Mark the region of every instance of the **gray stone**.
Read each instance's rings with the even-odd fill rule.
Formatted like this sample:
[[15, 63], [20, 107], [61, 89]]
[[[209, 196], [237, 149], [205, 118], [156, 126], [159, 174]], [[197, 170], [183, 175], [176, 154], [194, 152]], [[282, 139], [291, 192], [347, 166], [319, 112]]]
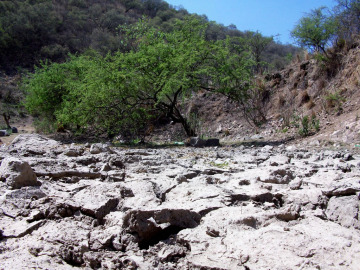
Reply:
[[185, 247], [175, 246], [165, 246], [157, 254], [159, 258], [162, 262], [169, 261], [173, 261], [177, 258], [185, 257], [186, 253], [186, 249]]
[[84, 151], [82, 148], [70, 148], [68, 149], [63, 152], [64, 154], [65, 155], [69, 157], [77, 157], [82, 155]]
[[191, 137], [189, 140], [188, 145], [194, 147], [204, 147], [206, 143], [206, 141], [198, 137]]
[[6, 131], [8, 130], [0, 130], [0, 136], [9, 136], [10, 134]]
[[35, 173], [28, 163], [17, 158], [7, 157], [2, 162], [0, 168], [0, 179], [5, 180], [8, 186], [13, 189], [18, 189], [25, 186], [37, 186], [41, 184], [37, 180], [37, 178]]
[[345, 227], [349, 228], [354, 227], [352, 228], [360, 229], [360, 214], [359, 210], [360, 204], [358, 196], [354, 195], [353, 196], [337, 197], [333, 197], [329, 200], [327, 208], [325, 213], [328, 219], [337, 223]]
[[121, 193], [122, 187], [116, 184], [108, 183], [106, 184], [99, 184], [93, 185], [82, 190], [75, 194], [72, 199], [76, 204], [80, 206], [82, 212], [86, 213], [88, 215], [98, 219], [102, 219], [113, 210], [116, 208], [121, 198]]
[[90, 148], [90, 153], [93, 154], [97, 154], [105, 152], [109, 152], [110, 151], [110, 147], [108, 145], [99, 143], [95, 143], [97, 144], [92, 144]]
[[207, 139], [205, 143], [205, 146], [208, 147], [215, 147], [220, 146], [220, 142], [219, 139], [213, 138], [211, 139]]

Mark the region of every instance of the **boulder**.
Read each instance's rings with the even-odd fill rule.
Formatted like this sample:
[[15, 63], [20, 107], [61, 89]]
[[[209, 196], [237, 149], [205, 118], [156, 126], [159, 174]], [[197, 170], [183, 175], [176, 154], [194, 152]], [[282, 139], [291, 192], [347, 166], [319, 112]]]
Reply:
[[6, 131], [8, 130], [0, 130], [0, 136], [9, 136], [8, 132]]
[[92, 144], [90, 148], [90, 153], [93, 154], [97, 154], [105, 152], [109, 152], [110, 150], [109, 146], [105, 144], [97, 143], [96, 144]]
[[37, 186], [41, 184], [38, 181], [35, 173], [28, 163], [17, 158], [11, 157], [6, 157], [2, 162], [0, 168], [0, 179], [5, 180], [7, 185], [12, 189], [18, 189], [25, 186]]
[[115, 209], [119, 202], [122, 196], [120, 191], [123, 189], [120, 185], [111, 183], [107, 183], [101, 184], [102, 183], [97, 183], [83, 189], [74, 195], [72, 199], [76, 205], [80, 206], [82, 212], [94, 218], [101, 219]]
[[337, 197], [333, 197], [329, 200], [327, 208], [325, 213], [328, 219], [337, 223], [345, 227], [349, 228], [354, 227], [352, 228], [360, 229], [360, 210], [359, 212], [360, 203], [357, 195], [353, 195], [351, 196]]
[[60, 143], [56, 141], [37, 134], [20, 134], [13, 140], [8, 149], [10, 153], [16, 153], [21, 154], [25, 156], [34, 155], [38, 155], [40, 156], [51, 151], [53, 151], [60, 146]]
[[188, 146], [197, 147], [213, 147], [220, 146], [220, 144], [219, 139], [214, 138], [205, 140], [198, 137], [191, 137], [187, 143]]
[[204, 142], [206, 141], [198, 137], [191, 137], [188, 142], [187, 145], [194, 147], [204, 147], [206, 142]]
[[213, 138], [211, 139], [209, 139], [205, 141], [205, 146], [208, 147], [213, 147], [220, 146], [220, 142], [219, 139]]

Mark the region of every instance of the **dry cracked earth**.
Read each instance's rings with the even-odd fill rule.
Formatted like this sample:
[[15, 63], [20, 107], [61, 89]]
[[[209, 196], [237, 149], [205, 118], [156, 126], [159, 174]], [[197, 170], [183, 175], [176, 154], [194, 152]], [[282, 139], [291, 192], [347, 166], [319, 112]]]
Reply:
[[104, 144], [65, 145], [38, 135], [19, 135], [11, 145], [2, 147], [0, 151], [0, 269], [245, 269], [360, 269], [360, 225], [359, 204], [360, 182], [360, 156], [345, 150], [299, 149], [293, 146], [187, 148], [131, 149], [114, 148]]

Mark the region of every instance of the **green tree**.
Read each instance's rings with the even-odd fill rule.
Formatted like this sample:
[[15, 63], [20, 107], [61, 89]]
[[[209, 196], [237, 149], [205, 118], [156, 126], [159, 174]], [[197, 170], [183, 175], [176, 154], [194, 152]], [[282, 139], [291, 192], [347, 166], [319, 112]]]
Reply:
[[300, 19], [299, 23], [294, 28], [291, 33], [292, 36], [299, 45], [307, 48], [312, 50], [316, 52], [323, 52], [327, 57], [326, 49], [329, 43], [333, 38], [335, 34], [336, 30], [336, 20], [332, 17], [325, 15], [324, 12], [325, 8], [323, 7], [313, 10], [306, 16]]
[[250, 31], [245, 32], [246, 40], [246, 41], [250, 49], [255, 61], [256, 66], [255, 69], [256, 72], [260, 72], [263, 65], [262, 56], [265, 51], [269, 45], [273, 42], [273, 37], [266, 37], [262, 35], [258, 31], [254, 32]]
[[125, 9], [125, 13], [129, 12], [130, 10], [140, 8], [141, 6], [141, 4], [139, 0], [121, 0], [120, 2], [124, 5]]
[[221, 93], [237, 101], [245, 99], [247, 90], [250, 86], [252, 61], [248, 56], [231, 53], [228, 41], [209, 42], [205, 38], [206, 25], [194, 17], [190, 17], [183, 21], [177, 21], [174, 32], [166, 33], [157, 30], [144, 21], [129, 27], [123, 27], [123, 32], [127, 33], [128, 38], [124, 43], [131, 43], [130, 50], [105, 57], [92, 53], [86, 55], [74, 56], [67, 63], [47, 65], [40, 69], [27, 81], [26, 88], [28, 93], [26, 103], [30, 112], [42, 114], [46, 117], [67, 126], [71, 126], [86, 130], [94, 129], [111, 134], [133, 130], [132, 135], [143, 131], [150, 120], [161, 114], [165, 115], [176, 123], [180, 123], [188, 136], [196, 135], [195, 129], [181, 110], [181, 102], [196, 92], [202, 89], [209, 91]]
[[169, 33], [160, 32], [152, 28], [144, 32], [139, 29], [145, 29], [138, 25], [133, 28], [128, 29], [129, 33], [140, 32], [136, 39], [140, 41], [136, 50], [131, 51], [125, 58], [121, 55], [119, 63], [124, 71], [128, 69], [129, 79], [136, 80], [134, 86], [138, 92], [137, 97], [140, 103], [147, 102], [155, 109], [167, 115], [173, 122], [181, 124], [188, 136], [196, 135], [187, 118], [182, 113], [179, 107], [179, 101], [202, 89], [215, 92], [219, 92], [235, 99], [240, 97], [249, 86], [250, 72], [249, 58], [231, 54], [226, 42], [212, 42], [205, 39], [207, 25], [194, 16], [188, 18], [184, 21], [178, 21], [173, 32]]
[[345, 40], [352, 40], [353, 36], [360, 33], [360, 0], [337, 0], [338, 5], [334, 9], [335, 17], [338, 23], [337, 35], [341, 38]]

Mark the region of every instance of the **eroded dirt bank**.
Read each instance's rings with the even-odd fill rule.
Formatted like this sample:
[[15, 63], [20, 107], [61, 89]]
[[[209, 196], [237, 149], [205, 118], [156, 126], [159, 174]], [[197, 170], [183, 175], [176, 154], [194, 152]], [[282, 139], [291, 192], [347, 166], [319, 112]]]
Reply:
[[300, 149], [295, 146], [233, 147], [198, 148], [128, 149], [113, 148], [103, 144], [85, 145], [65, 145], [38, 135], [19, 135], [11, 145], [1, 147], [0, 188], [0, 269], [70, 269], [79, 267], [91, 269], [358, 269], [360, 262], [360, 226], [359, 203], [360, 181], [360, 156], [346, 150]]

